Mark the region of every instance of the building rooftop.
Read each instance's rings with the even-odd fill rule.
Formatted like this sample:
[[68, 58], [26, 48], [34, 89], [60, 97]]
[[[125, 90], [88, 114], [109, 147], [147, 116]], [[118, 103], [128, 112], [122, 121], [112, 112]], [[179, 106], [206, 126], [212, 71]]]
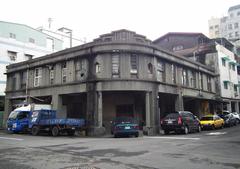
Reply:
[[240, 4], [238, 5], [233, 6], [228, 9], [228, 12], [233, 11], [237, 9], [240, 9]]

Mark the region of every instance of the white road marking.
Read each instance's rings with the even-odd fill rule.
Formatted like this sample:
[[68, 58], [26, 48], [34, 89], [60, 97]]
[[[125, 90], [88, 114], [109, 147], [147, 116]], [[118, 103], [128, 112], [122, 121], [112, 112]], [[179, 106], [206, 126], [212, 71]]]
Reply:
[[164, 137], [158, 136], [152, 137], [144, 136], [145, 138], [149, 138], [162, 139], [173, 139], [178, 140], [176, 139], [181, 140], [200, 140], [200, 138], [194, 138], [180, 137], [168, 137], [162, 136]]
[[10, 140], [23, 141], [25, 139], [16, 138], [4, 137], [0, 137], [0, 139]]
[[228, 132], [212, 132], [210, 133], [205, 134], [207, 135], [223, 135], [227, 133]]

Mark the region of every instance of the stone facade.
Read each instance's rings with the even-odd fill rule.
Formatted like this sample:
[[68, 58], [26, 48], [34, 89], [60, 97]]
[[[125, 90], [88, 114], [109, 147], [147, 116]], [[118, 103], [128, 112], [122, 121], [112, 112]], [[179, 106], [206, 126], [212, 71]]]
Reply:
[[[201, 117], [203, 111], [213, 111], [210, 103], [215, 100], [215, 85], [214, 81], [215, 75], [214, 70], [206, 66], [183, 57], [161, 49], [145, 37], [127, 30], [119, 30], [108, 34], [102, 35], [92, 42], [45, 56], [31, 60], [7, 66], [7, 79], [6, 102], [5, 121], [10, 112], [14, 107], [26, 100], [29, 102], [52, 104], [53, 108], [57, 110], [58, 117], [64, 117], [85, 118], [88, 126], [88, 135], [96, 135], [110, 132], [110, 121], [117, 116], [132, 116], [138, 119], [143, 125], [144, 132], [149, 135], [159, 132], [160, 122], [160, 118], [172, 111], [179, 110], [186, 108]], [[24, 71], [28, 75], [25, 81], [22, 77]], [[210, 84], [208, 84], [206, 79], [210, 79]], [[205, 104], [204, 110], [201, 105]], [[207, 87], [211, 84], [211, 88]]]

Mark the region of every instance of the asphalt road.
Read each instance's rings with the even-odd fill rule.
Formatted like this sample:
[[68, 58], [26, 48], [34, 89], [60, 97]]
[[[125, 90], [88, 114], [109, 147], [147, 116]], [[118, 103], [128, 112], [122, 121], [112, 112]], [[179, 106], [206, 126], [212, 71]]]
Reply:
[[144, 136], [137, 138], [98, 138], [70, 137], [64, 136], [60, 137], [40, 136], [23, 135], [19, 134], [7, 134], [0, 130], [0, 169], [88, 169], [240, 169], [240, 125], [234, 127], [217, 130], [205, 131], [198, 133], [186, 135], [162, 135], [151, 137]]

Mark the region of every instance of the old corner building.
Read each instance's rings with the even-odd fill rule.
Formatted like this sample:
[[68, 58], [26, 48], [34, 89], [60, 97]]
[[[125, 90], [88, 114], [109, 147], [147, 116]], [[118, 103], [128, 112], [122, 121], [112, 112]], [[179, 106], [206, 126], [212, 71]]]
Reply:
[[206, 66], [186, 58], [161, 49], [143, 36], [127, 30], [119, 30], [111, 33], [102, 35], [90, 43], [79, 46], [27, 61], [10, 65], [7, 68], [7, 82], [5, 108], [5, 112], [4, 116], [5, 120], [12, 109], [17, 105], [21, 104], [26, 101], [33, 103], [43, 103], [52, 104], [53, 108], [57, 110], [59, 117], [85, 118], [87, 122], [90, 134], [101, 134], [110, 132], [110, 121], [117, 116], [131, 116], [137, 118], [143, 125], [144, 131], [148, 134], [153, 134], [159, 132], [160, 118], [172, 111], [179, 110], [188, 110], [199, 116], [209, 113], [213, 113], [216, 109], [215, 104], [216, 91], [215, 90], [215, 75], [214, 70]]

